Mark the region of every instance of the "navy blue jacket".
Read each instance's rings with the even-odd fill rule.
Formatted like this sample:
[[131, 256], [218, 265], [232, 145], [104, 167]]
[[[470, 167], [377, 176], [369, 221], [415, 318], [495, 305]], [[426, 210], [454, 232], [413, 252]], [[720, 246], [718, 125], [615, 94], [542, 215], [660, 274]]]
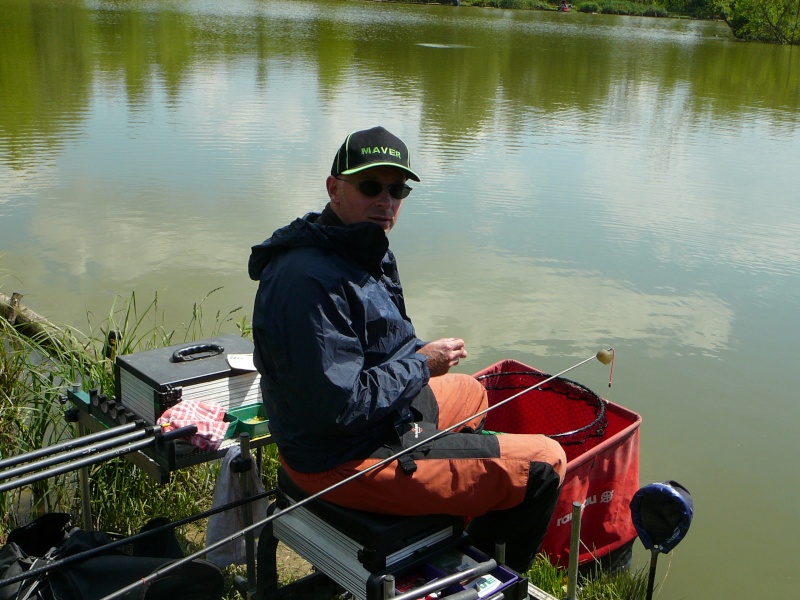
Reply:
[[365, 458], [386, 442], [397, 423], [412, 421], [409, 404], [428, 382], [430, 375], [425, 356], [416, 352], [425, 343], [418, 339], [406, 311], [396, 263], [383, 230], [373, 223], [360, 223], [349, 226], [317, 223], [320, 214], [310, 214], [275, 232], [270, 239], [252, 248], [249, 266], [250, 278], [260, 281], [253, 313], [254, 360], [261, 375], [261, 387], [270, 428], [283, 458], [292, 469], [306, 473], [326, 471], [349, 460]]

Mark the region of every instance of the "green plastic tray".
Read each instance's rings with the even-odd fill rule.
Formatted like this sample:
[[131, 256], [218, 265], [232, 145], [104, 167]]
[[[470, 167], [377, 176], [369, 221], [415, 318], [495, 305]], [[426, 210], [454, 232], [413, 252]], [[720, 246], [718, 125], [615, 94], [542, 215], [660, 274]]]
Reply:
[[[248, 433], [251, 439], [269, 434], [269, 425], [264, 408], [263, 403], [258, 403], [239, 407], [231, 410], [228, 414], [236, 418], [237, 422], [234, 435], [238, 436], [242, 433]], [[256, 418], [263, 419], [256, 422], [247, 422]]]
[[224, 421], [228, 423], [228, 427], [225, 434], [224, 439], [232, 438], [235, 434], [238, 426], [238, 419], [233, 415], [227, 412], [224, 417]]

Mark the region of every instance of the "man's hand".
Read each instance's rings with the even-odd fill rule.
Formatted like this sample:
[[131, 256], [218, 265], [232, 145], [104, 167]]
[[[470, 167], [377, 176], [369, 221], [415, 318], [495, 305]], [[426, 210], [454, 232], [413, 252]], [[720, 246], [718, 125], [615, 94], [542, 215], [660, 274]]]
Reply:
[[428, 357], [427, 362], [431, 376], [439, 376], [445, 374], [454, 366], [458, 364], [460, 359], [467, 357], [467, 352], [465, 348], [465, 342], [457, 338], [446, 338], [430, 342], [418, 350], [419, 353]]

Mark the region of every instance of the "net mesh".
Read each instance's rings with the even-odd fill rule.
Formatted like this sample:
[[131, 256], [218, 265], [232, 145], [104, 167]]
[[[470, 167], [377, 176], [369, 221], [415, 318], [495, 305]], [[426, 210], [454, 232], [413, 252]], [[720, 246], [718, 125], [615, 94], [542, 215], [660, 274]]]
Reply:
[[[564, 449], [569, 461], [596, 446], [603, 438], [607, 424], [604, 400], [581, 384], [562, 378], [556, 378], [487, 413], [485, 429], [508, 433], [536, 433], [543, 434], [559, 442]], [[549, 374], [533, 371], [505, 371], [481, 375], [477, 378], [487, 390], [489, 406], [493, 406], [520, 392], [549, 378]]]

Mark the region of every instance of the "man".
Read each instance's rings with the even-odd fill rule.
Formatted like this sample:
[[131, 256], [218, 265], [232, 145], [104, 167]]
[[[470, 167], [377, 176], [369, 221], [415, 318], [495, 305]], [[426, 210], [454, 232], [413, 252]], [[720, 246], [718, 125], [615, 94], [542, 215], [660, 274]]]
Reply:
[[[474, 377], [447, 372], [468, 354], [463, 340], [451, 337], [430, 342], [420, 341], [406, 312], [397, 266], [386, 236], [398, 220], [403, 200], [411, 191], [406, 180], [420, 181], [411, 167], [407, 145], [381, 126], [349, 134], [336, 155], [326, 185], [329, 201], [321, 213], [312, 213], [289, 224], [252, 249], [249, 266], [250, 277], [260, 281], [253, 314], [255, 353], [267, 415], [286, 473], [300, 487], [314, 494], [446, 428], [469, 418], [487, 407], [486, 391]], [[357, 509], [401, 515], [450, 514], [472, 517], [468, 529], [476, 546], [493, 556], [496, 541], [505, 541], [507, 565], [522, 573], [528, 570], [544, 536], [555, 505], [566, 466], [565, 454], [557, 443], [541, 435], [480, 435], [483, 417], [475, 417], [460, 428], [326, 494], [325, 500]]]

